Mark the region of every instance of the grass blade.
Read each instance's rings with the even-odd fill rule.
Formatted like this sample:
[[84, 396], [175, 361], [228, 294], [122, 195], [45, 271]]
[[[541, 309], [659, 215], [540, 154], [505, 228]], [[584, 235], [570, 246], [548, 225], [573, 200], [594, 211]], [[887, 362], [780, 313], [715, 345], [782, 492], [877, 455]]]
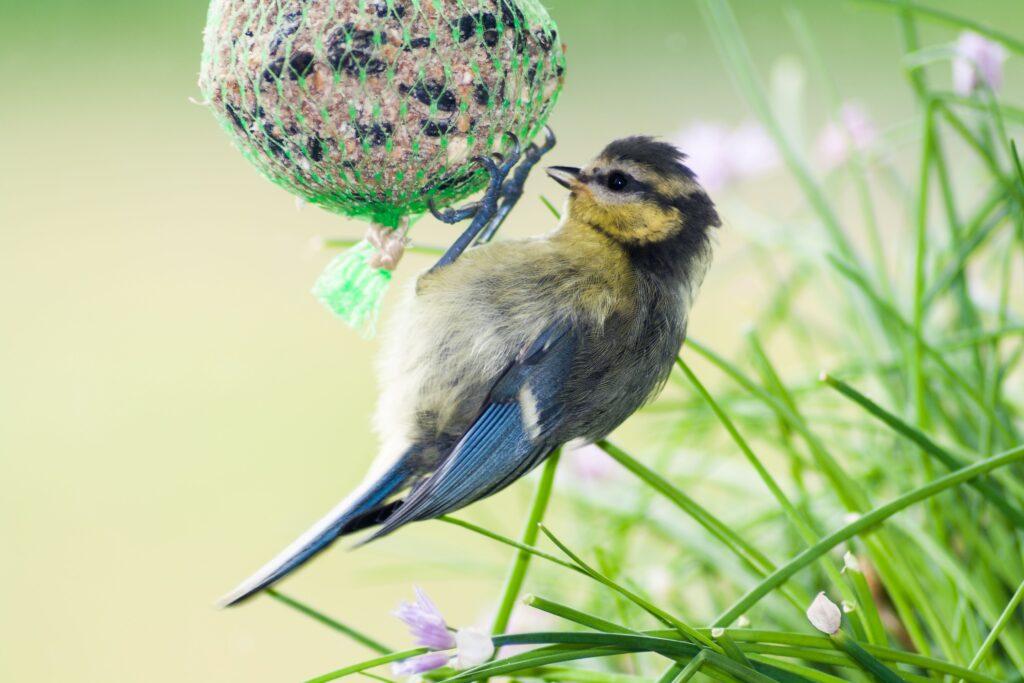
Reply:
[[[886, 410], [848, 384], [823, 372], [820, 380], [861, 407], [871, 415], [917, 445], [921, 450], [930, 455], [943, 464], [948, 470], [956, 470], [968, 465], [967, 460], [939, 446], [922, 432]], [[969, 484], [976, 489], [1018, 527], [1024, 528], [1024, 512], [1011, 505], [1003, 493], [990, 482], [983, 480], [975, 480]]]
[[522, 602], [527, 605], [559, 617], [601, 632], [618, 633], [636, 633], [635, 631], [593, 615], [588, 614], [567, 606], [533, 595], [527, 595]]
[[907, 11], [962, 30], [969, 30], [1001, 43], [1020, 54], [1024, 54], [1024, 42], [1009, 35], [968, 18], [953, 14], [943, 10], [918, 4], [909, 0], [852, 0], [861, 4], [876, 5], [899, 11]]
[[[521, 542], [524, 546], [534, 546], [537, 540], [539, 524], [543, 519], [551, 494], [561, 452], [557, 450], [548, 457], [544, 465], [522, 535]], [[532, 554], [524, 549], [519, 549], [514, 559], [505, 583], [498, 609], [490, 631], [495, 634], [503, 633], [507, 629], [511, 614], [523, 585]]]
[[600, 573], [575, 554], [548, 529], [542, 525], [540, 529], [555, 545], [590, 577], [617, 592], [660, 621], [677, 630], [685, 637], [712, 649], [720, 649], [712, 640], [692, 627], [643, 598]]
[[[601, 440], [596, 444], [626, 468], [655, 490], [662, 494], [724, 544], [737, 556], [762, 576], [769, 574], [775, 570], [775, 565], [759, 551], [744, 540], [730, 528], [698, 503], [662, 477], [607, 440]], [[787, 599], [802, 613], [804, 601], [786, 592]]]
[[330, 617], [295, 599], [285, 595], [278, 590], [270, 587], [265, 592], [276, 600], [309, 617], [345, 635], [351, 639], [381, 654], [390, 654], [393, 650], [367, 635]]
[[348, 666], [308, 680], [306, 683], [324, 683], [335, 680], [379, 666], [416, 656], [428, 652], [428, 648], [422, 647], [397, 652]]
[[968, 666], [969, 670], [973, 671], [977, 669], [985, 658], [998, 638], [1006, 627], [1024, 599], [1024, 582], [1022, 582], [1006, 606], [983, 643], [972, 659]]
[[473, 523], [446, 515], [436, 518], [439, 520], [471, 531], [485, 537], [517, 549], [579, 573], [584, 573], [578, 567], [553, 555], [491, 531]]
[[822, 539], [819, 543], [801, 553], [780, 568], [740, 599], [714, 622], [716, 626], [726, 627], [747, 611], [770, 591], [781, 585], [797, 572], [813, 562], [821, 555], [844, 541], [868, 530], [909, 506], [996, 469], [1024, 460], [1024, 445], [984, 460], [945, 476], [896, 498], [888, 503], [878, 507]]

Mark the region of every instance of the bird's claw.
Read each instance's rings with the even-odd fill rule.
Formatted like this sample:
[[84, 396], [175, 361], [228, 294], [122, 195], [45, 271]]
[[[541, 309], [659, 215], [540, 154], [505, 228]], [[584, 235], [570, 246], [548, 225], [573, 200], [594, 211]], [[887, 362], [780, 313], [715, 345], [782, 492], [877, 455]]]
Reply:
[[557, 141], [555, 134], [549, 126], [545, 125], [544, 130], [544, 142], [539, 146], [535, 143], [531, 143], [526, 153], [527, 160], [532, 160], [535, 164], [545, 154], [553, 148]]
[[453, 208], [447, 208], [439, 209], [436, 205], [435, 197], [431, 197], [428, 201], [428, 209], [432, 216], [441, 222], [448, 224], [456, 224], [474, 216], [481, 206], [480, 202], [473, 202], [457, 209]]
[[519, 162], [521, 155], [521, 144], [518, 136], [512, 133], [508, 133], [507, 136], [511, 141], [510, 148], [506, 154], [504, 160], [501, 164], [501, 168], [507, 173]]
[[452, 262], [473, 243], [484, 243], [491, 239], [522, 194], [529, 173], [543, 155], [555, 146], [555, 138], [551, 129], [545, 126], [545, 139], [542, 145], [531, 143], [524, 152], [519, 137], [511, 133], [505, 134], [509, 144], [505, 152], [475, 157], [471, 161], [487, 171], [490, 179], [481, 199], [458, 209], [438, 209], [432, 199], [427, 203], [431, 214], [440, 221], [450, 224], [472, 217], [471, 224], [433, 268], [437, 269]]
[[502, 155], [496, 153], [489, 156], [478, 156], [473, 158], [472, 161], [481, 166], [486, 170], [493, 180], [496, 175], [500, 173], [500, 166], [503, 162], [503, 158]]

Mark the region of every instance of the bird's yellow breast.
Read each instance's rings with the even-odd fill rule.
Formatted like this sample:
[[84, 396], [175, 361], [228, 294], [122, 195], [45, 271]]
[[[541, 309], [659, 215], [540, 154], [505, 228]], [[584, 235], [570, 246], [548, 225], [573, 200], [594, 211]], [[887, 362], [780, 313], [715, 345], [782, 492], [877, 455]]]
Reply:
[[625, 310], [634, 302], [634, 274], [625, 252], [613, 241], [584, 225], [568, 221], [555, 232], [542, 238], [491, 244], [468, 251], [455, 263], [437, 272], [424, 275], [417, 285], [418, 295], [428, 300], [455, 295], [460, 307], [473, 307], [478, 303], [495, 315], [510, 319], [546, 317], [552, 315], [582, 316], [599, 323], [616, 309]]

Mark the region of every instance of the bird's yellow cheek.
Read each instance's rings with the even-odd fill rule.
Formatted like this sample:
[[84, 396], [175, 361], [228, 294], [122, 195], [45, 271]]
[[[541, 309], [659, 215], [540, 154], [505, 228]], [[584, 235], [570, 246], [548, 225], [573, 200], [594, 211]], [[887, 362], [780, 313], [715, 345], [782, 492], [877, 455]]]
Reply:
[[600, 203], [588, 192], [577, 192], [571, 204], [571, 213], [575, 219], [597, 227], [610, 236], [624, 243], [642, 244], [662, 241], [669, 238], [680, 228], [680, 217], [676, 209], [667, 209], [651, 203], [644, 202], [616, 205], [608, 205]]
[[627, 210], [623, 212], [629, 225], [634, 227], [629, 232], [629, 237], [634, 241], [640, 243], [660, 242], [671, 237], [680, 227], [680, 217], [677, 210], [667, 209], [657, 205], [644, 203], [629, 206]]

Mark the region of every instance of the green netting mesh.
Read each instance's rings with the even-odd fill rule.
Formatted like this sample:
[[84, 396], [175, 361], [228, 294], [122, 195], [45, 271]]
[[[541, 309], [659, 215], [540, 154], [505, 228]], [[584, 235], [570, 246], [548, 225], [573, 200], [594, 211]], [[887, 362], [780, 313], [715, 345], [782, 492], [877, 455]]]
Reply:
[[267, 178], [306, 200], [331, 211], [361, 217], [386, 226], [397, 225], [401, 217], [424, 211], [431, 197], [441, 206], [465, 197], [485, 185], [487, 177], [471, 163], [472, 157], [501, 149], [507, 132], [528, 140], [541, 130], [560, 90], [565, 57], [553, 22], [537, 0], [212, 0], [206, 28], [200, 86], [222, 124], [244, 154]]

